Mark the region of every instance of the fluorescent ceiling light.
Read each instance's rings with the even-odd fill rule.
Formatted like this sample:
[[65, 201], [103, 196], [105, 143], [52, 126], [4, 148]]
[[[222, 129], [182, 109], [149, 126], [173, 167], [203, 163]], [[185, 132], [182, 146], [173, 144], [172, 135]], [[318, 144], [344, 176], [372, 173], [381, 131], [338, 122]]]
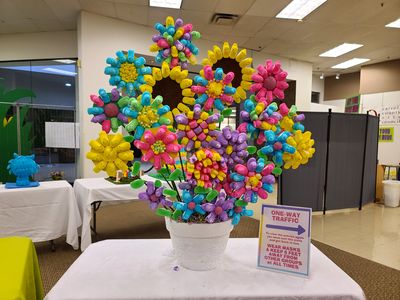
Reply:
[[65, 59], [62, 59], [58, 60], [53, 60], [53, 61], [66, 64], [70, 64], [75, 63], [75, 60]]
[[400, 18], [390, 23], [385, 25], [385, 27], [398, 28], [400, 28]]
[[150, 0], [150, 2], [149, 2], [151, 7], [160, 7], [167, 8], [180, 9], [182, 1], [183, 0]]
[[363, 58], [354, 58], [349, 60], [331, 67], [331, 68], [338, 69], [346, 69], [356, 65], [361, 64], [370, 60], [371, 59]]
[[364, 45], [358, 44], [344, 43], [327, 51], [321, 54], [318, 55], [321, 57], [337, 57], [354, 50], [359, 48], [363, 46]]
[[76, 72], [67, 71], [59, 69], [53, 68], [47, 67], [49, 68], [44, 68], [43, 70], [48, 72], [64, 75], [71, 76], [71, 75], [73, 76], [77, 74]]
[[325, 2], [328, 0], [294, 0], [286, 6], [276, 17], [277, 18], [293, 19], [300, 20], [302, 19], [316, 9]]
[[65, 86], [70, 87], [73, 85], [70, 83], [65, 83]]

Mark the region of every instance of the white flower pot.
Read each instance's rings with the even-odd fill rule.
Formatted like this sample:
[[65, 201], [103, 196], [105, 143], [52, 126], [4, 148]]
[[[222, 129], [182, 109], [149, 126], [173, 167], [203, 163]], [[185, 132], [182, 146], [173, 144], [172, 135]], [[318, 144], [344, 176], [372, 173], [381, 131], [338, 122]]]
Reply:
[[214, 269], [220, 263], [228, 241], [231, 230], [232, 232], [233, 226], [230, 219], [229, 221], [212, 224], [205, 223], [203, 224], [194, 224], [175, 222], [172, 219], [165, 217], [166, 227], [170, 234], [176, 258], [180, 266], [192, 270], [201, 271]]

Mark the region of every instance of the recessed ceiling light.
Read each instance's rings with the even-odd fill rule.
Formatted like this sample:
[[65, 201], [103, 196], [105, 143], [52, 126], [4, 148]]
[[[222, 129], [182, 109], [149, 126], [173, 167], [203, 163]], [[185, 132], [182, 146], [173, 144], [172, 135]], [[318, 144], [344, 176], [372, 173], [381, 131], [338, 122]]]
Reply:
[[70, 83], [65, 83], [65, 86], [70, 87], [73, 85]]
[[182, 1], [183, 0], [150, 0], [150, 2], [149, 2], [151, 7], [160, 7], [167, 8], [180, 9]]
[[385, 27], [398, 28], [400, 28], [400, 18], [398, 18], [398, 19], [390, 23], [385, 25]]
[[321, 54], [318, 55], [321, 57], [337, 57], [354, 50], [363, 46], [362, 44], [354, 44], [348, 43], [344, 43], [327, 51]]
[[323, 3], [327, 1], [328, 0], [294, 0], [286, 6], [283, 10], [276, 15], [276, 18], [280, 18], [291, 19], [301, 20], [306, 16], [323, 4]]
[[51, 68], [47, 67], [49, 68], [44, 68], [43, 70], [48, 72], [64, 75], [70, 76], [74, 76], [78, 73], [64, 70], [62, 70], [55, 68]]
[[66, 64], [70, 64], [75, 63], [75, 60], [67, 59], [61, 59], [57, 60], [53, 60], [53, 61]]
[[363, 58], [354, 58], [349, 60], [331, 67], [331, 68], [336, 69], [346, 69], [356, 65], [361, 64], [370, 60], [371, 59]]

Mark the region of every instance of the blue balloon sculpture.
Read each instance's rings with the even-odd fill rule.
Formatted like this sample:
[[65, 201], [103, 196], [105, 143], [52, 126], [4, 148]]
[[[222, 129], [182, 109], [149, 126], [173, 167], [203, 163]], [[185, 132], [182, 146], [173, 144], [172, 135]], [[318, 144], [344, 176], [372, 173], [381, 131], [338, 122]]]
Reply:
[[40, 167], [35, 161], [35, 155], [24, 156], [14, 153], [14, 159], [9, 160], [7, 168], [10, 174], [16, 175], [16, 183], [6, 183], [5, 188], [11, 189], [14, 188], [35, 187], [39, 186], [39, 182], [31, 182], [29, 179], [30, 176], [38, 172]]

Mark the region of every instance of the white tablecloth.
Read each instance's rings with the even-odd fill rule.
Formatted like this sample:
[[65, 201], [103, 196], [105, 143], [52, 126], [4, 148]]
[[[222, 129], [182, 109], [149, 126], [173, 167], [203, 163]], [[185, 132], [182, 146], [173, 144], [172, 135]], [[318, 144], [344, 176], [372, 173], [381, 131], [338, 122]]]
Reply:
[[[129, 184], [114, 184], [102, 178], [85, 178], [75, 180], [74, 185], [74, 192], [78, 204], [80, 215], [82, 218], [81, 245], [81, 250], [84, 251], [91, 243], [91, 233], [90, 224], [92, 216], [91, 209], [92, 211], [91, 204], [96, 201], [110, 202], [132, 200], [137, 200], [139, 192], [143, 191], [145, 187], [141, 189], [132, 189]], [[148, 180], [152, 180], [151, 177], [146, 176], [142, 176], [143, 179]]]
[[78, 299], [82, 300], [97, 299], [220, 299], [348, 299], [360, 300], [365, 299], [362, 289], [344, 272], [316, 248], [312, 245], [311, 252], [310, 279], [262, 270], [256, 268], [258, 243], [258, 239], [230, 239], [225, 254], [223, 264], [215, 270], [200, 272], [192, 271], [181, 268], [173, 270], [177, 264], [172, 254], [172, 245], [169, 239], [163, 240], [108, 240], [92, 244], [72, 265], [47, 295], [45, 300]]
[[5, 189], [5, 185], [0, 185], [0, 237], [11, 236], [25, 236], [30, 238], [35, 242], [48, 241], [59, 237], [66, 234], [66, 240], [74, 249], [78, 249], [79, 245], [78, 238], [78, 228], [81, 224], [81, 219], [74, 195], [72, 187], [67, 181], [48, 181], [40, 182], [40, 187], [13, 189]]

